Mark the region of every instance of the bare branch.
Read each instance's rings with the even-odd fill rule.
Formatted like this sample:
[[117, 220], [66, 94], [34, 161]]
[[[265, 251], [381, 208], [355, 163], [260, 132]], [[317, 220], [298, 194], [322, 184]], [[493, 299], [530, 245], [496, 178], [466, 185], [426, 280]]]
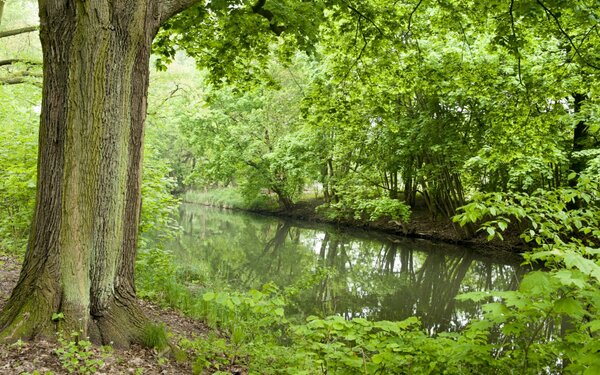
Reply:
[[26, 33], [33, 32], [39, 30], [39, 26], [35, 25], [37, 26], [31, 26], [17, 29], [0, 32], [0, 38], [3, 38], [21, 34]]
[[156, 106], [154, 106], [154, 111], [149, 113], [149, 115], [154, 115], [159, 112], [159, 109], [166, 103], [175, 96], [175, 95], [178, 91], [182, 89], [179, 84], [175, 84], [175, 88], [169, 93], [169, 95], [162, 100], [161, 103]]

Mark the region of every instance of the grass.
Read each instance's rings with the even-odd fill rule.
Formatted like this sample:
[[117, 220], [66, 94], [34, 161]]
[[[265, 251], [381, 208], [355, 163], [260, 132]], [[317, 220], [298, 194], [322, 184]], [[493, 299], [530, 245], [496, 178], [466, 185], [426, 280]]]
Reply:
[[149, 348], [154, 348], [160, 351], [166, 348], [169, 344], [166, 328], [163, 324], [157, 324], [149, 323], [144, 327], [143, 331], [142, 340], [144, 345]]

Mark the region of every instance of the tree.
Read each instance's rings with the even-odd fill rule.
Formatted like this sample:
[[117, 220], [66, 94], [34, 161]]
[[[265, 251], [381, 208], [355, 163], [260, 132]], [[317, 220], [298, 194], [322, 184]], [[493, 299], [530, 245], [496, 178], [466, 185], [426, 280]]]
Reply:
[[[43, 98], [39, 137], [38, 178], [35, 214], [22, 270], [18, 283], [0, 316], [0, 339], [11, 340], [53, 335], [55, 330], [78, 331], [96, 341], [122, 347], [139, 341], [146, 320], [136, 301], [133, 275], [141, 201], [140, 190], [143, 135], [147, 96], [149, 65], [152, 42], [160, 27], [173, 16], [194, 5], [197, 0], [87, 2], [66, 0], [54, 1], [39, 0], [39, 7], [44, 67]], [[278, 29], [274, 14], [264, 8], [264, 1], [239, 7], [229, 7], [229, 2], [212, 2], [217, 9], [210, 14], [231, 17], [247, 16], [253, 20], [254, 35], [259, 41], [262, 32]], [[206, 16], [212, 10], [198, 5], [179, 20], [207, 27], [210, 20], [215, 26], [224, 21]]]
[[[148, 67], [152, 40], [162, 22], [192, 4], [192, 0], [154, 1], [120, 1], [108, 4], [72, 1], [49, 2], [41, 0], [39, 4], [41, 24], [40, 34], [44, 61], [44, 81], [39, 143], [37, 201], [28, 247], [19, 281], [0, 317], [1, 337], [10, 340], [52, 335], [58, 325], [67, 331], [80, 331], [98, 341], [123, 346], [138, 340], [146, 319], [135, 302], [133, 275], [140, 207], [141, 153], [148, 81]], [[57, 312], [65, 318], [58, 322], [51, 320]]]
[[272, 87], [273, 83], [262, 85], [240, 93], [238, 89], [227, 87], [207, 91], [205, 108], [197, 109], [181, 122], [181, 132], [194, 156], [197, 161], [189, 179], [205, 185], [219, 183], [239, 186], [246, 201], [253, 201], [264, 190], [272, 191], [277, 197], [277, 201], [282, 208], [291, 208], [294, 200], [302, 190], [313, 169], [311, 166], [316, 163], [310, 149], [311, 135], [303, 130], [298, 109], [302, 93], [302, 83], [306, 81], [309, 68], [307, 63], [298, 57], [293, 65], [286, 69], [273, 61], [269, 70], [277, 87]]

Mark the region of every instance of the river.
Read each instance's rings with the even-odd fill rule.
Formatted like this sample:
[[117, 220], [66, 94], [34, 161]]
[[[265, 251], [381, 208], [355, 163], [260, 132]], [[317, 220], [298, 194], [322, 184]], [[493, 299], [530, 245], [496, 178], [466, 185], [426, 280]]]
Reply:
[[286, 315], [299, 317], [338, 314], [347, 318], [360, 317], [376, 320], [400, 320], [417, 315], [430, 333], [460, 330], [470, 319], [481, 315], [480, 305], [471, 301], [456, 301], [455, 296], [461, 292], [500, 290], [514, 290], [527, 270], [520, 266], [517, 257], [487, 257], [469, 248], [417, 239], [412, 239], [358, 230], [342, 230], [329, 225], [290, 221], [273, 217], [190, 204], [183, 204], [180, 210], [180, 223], [184, 230], [173, 246], [178, 271], [196, 274], [199, 284], [242, 291], [259, 289], [269, 282], [293, 292], [292, 303], [286, 310]]

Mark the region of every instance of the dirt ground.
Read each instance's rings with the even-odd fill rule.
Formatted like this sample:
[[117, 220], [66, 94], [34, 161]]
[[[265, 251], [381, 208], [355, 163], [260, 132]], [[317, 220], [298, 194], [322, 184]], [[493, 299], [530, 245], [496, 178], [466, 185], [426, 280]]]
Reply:
[[[150, 375], [163, 374], [175, 375], [186, 374], [192, 374], [191, 364], [194, 358], [193, 353], [187, 353], [187, 358], [179, 362], [168, 356], [161, 356], [156, 350], [140, 347], [133, 347], [128, 350], [113, 350], [108, 353], [103, 353], [100, 348], [93, 348], [93, 357], [101, 359], [103, 364], [96, 373], [101, 375], [138, 374]], [[49, 373], [56, 375], [69, 374], [62, 366], [59, 356], [54, 352], [58, 346], [57, 342], [42, 341], [38, 340], [34, 342], [21, 342], [10, 345], [0, 344], [0, 375], [34, 374], [35, 370], [41, 375], [45, 375]], [[191, 339], [206, 336], [210, 330], [206, 325], [199, 321], [186, 317], [175, 311], [161, 307], [145, 301], [141, 302], [147, 316], [156, 322], [164, 324], [169, 332], [174, 335], [173, 341], [178, 342], [177, 337], [185, 337]], [[4, 306], [13, 288], [17, 282], [21, 265], [19, 261], [11, 257], [0, 254], [0, 309]], [[240, 366], [233, 364], [227, 370], [233, 374], [246, 374], [246, 370]]]

